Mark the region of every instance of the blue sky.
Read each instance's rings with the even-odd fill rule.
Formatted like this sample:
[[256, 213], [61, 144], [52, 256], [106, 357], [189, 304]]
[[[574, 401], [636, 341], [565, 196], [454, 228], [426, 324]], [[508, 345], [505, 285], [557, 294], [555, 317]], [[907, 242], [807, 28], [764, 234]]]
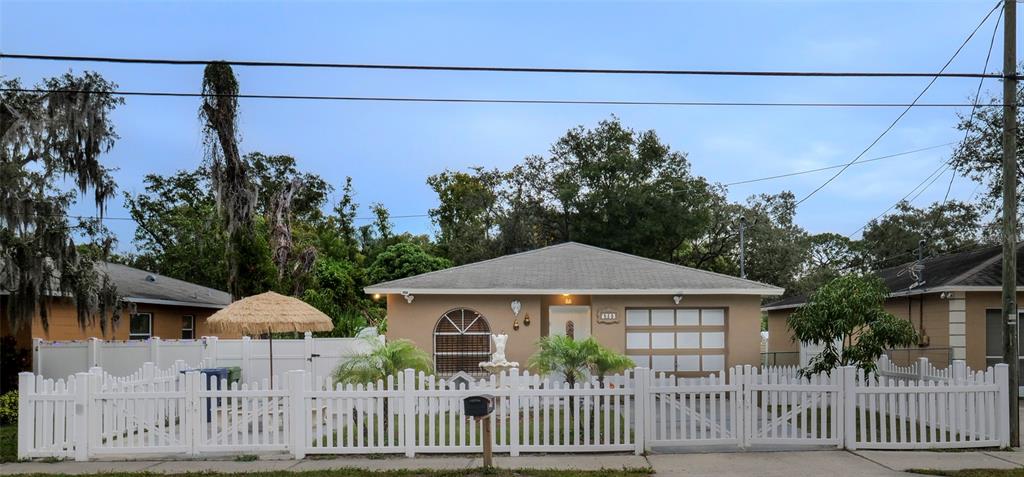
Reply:
[[[172, 58], [557, 67], [863, 71], [937, 71], [995, 2], [985, 0], [953, 2], [577, 2], [374, 2], [370, 3], [170, 2], [0, 2], [0, 50], [11, 53]], [[320, 174], [337, 187], [351, 175], [365, 216], [368, 204], [381, 201], [395, 215], [423, 214], [437, 202], [424, 179], [442, 170], [479, 166], [508, 168], [529, 154], [543, 154], [566, 129], [616, 115], [632, 129], [653, 129], [675, 149], [687, 152], [695, 173], [722, 183], [846, 162], [860, 152], [901, 111], [897, 109], [856, 109], [360, 103], [250, 100], [241, 101], [242, 150], [295, 156], [301, 168]], [[241, 89], [245, 93], [560, 99], [759, 101], [910, 102], [929, 79], [662, 77], [237, 68]], [[104, 161], [119, 170], [114, 174], [122, 191], [141, 192], [143, 175], [195, 168], [203, 154], [197, 99], [129, 97], [113, 116], [120, 139]], [[853, 167], [798, 209], [797, 222], [812, 232], [851, 233], [900, 198], [949, 157], [952, 146]], [[0, 74], [30, 83], [69, 70], [94, 69], [126, 90], [199, 91], [203, 68], [2, 60]], [[959, 141], [954, 108], [914, 108], [865, 158]], [[729, 188], [730, 199], [788, 190], [802, 198], [831, 174], [823, 172]], [[974, 79], [940, 79], [922, 101], [967, 103], [978, 83]], [[995, 15], [950, 67], [951, 71], [979, 71], [983, 65]], [[433, 233], [429, 218], [395, 219], [398, 230]], [[109, 220], [123, 250], [131, 249], [132, 223]], [[916, 200], [920, 206], [942, 198], [948, 175]], [[976, 185], [958, 177], [950, 197], [966, 200]], [[1000, 31], [989, 70], [1001, 68]], [[127, 215], [119, 196], [107, 213], [118, 218]], [[95, 213], [87, 199], [74, 210], [85, 215]], [[1000, 85], [989, 79], [984, 90], [996, 93]]]

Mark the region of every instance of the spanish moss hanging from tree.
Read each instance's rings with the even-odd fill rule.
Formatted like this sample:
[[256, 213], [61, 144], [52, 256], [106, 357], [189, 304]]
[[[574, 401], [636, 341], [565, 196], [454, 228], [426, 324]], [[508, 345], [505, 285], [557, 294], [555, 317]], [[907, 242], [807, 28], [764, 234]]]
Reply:
[[246, 275], [242, 269], [246, 263], [253, 263], [245, 259], [254, 249], [253, 218], [257, 195], [239, 151], [237, 126], [238, 112], [238, 83], [229, 64], [214, 61], [205, 67], [202, 88], [203, 100], [199, 116], [204, 122], [204, 136], [218, 208], [229, 238], [227, 242], [228, 292], [236, 299], [262, 290], [250, 290], [243, 282]]
[[[115, 195], [115, 184], [108, 169], [100, 161], [100, 156], [111, 149], [118, 137], [110, 120], [110, 113], [124, 100], [111, 94], [117, 86], [95, 73], [87, 72], [79, 77], [70, 73], [47, 79], [35, 87], [47, 93], [24, 92], [19, 79], [3, 80], [4, 91], [0, 97], [0, 292], [7, 295], [7, 314], [14, 330], [29, 325], [37, 313], [44, 329], [48, 328], [49, 306], [55, 296], [69, 297], [75, 304], [77, 321], [80, 326], [98, 324], [104, 334], [120, 318], [121, 302], [115, 287], [101, 270], [103, 261], [109, 254], [113, 241], [100, 221], [108, 201]], [[67, 214], [69, 207], [90, 192], [100, 218], [82, 219], [70, 225]], [[88, 242], [85, 254], [75, 243], [76, 236]], [[63, 184], [73, 184], [69, 190]]]

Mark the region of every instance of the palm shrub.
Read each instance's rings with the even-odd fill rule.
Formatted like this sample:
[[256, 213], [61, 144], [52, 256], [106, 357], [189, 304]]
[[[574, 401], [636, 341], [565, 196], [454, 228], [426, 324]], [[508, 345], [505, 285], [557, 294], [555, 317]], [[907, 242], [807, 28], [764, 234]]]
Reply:
[[597, 343], [598, 350], [592, 358], [592, 364], [591, 368], [592, 374], [596, 376], [599, 383], [604, 384], [604, 378], [609, 374], [613, 374], [622, 372], [634, 366], [634, 362], [628, 357], [607, 348]]
[[591, 338], [584, 340], [575, 340], [571, 337], [563, 335], [553, 335], [540, 338], [537, 344], [538, 351], [528, 359], [528, 366], [544, 376], [553, 373], [561, 373], [566, 381], [571, 387], [586, 377], [597, 351], [598, 344]]
[[573, 386], [578, 382], [584, 380], [588, 375], [597, 377], [598, 381], [603, 384], [604, 377], [609, 374], [620, 372], [632, 366], [632, 361], [627, 357], [603, 346], [592, 337], [582, 340], [576, 340], [570, 336], [556, 335], [541, 338], [537, 345], [538, 350], [528, 361], [528, 366], [541, 374], [562, 373], [568, 385]]
[[338, 366], [335, 370], [333, 376], [335, 383], [350, 384], [362, 384], [373, 383], [401, 373], [405, 369], [412, 369], [418, 372], [431, 373], [433, 369], [431, 356], [410, 341], [402, 339], [389, 341], [383, 344], [375, 337], [367, 340], [372, 343], [372, 349], [367, 353], [356, 355]]
[[[336, 368], [333, 375], [334, 382], [344, 384], [368, 384], [386, 380], [388, 376], [396, 376], [406, 369], [412, 369], [417, 372], [432, 373], [433, 367], [430, 355], [408, 340], [401, 339], [381, 343], [378, 338], [366, 338], [371, 344], [372, 348], [370, 352], [354, 356]], [[382, 405], [383, 415], [383, 427], [387, 428], [389, 416], [389, 399], [383, 399]], [[352, 417], [352, 425], [356, 427], [358, 411], [353, 408]], [[362, 431], [365, 436], [371, 423], [365, 421]], [[405, 383], [406, 386], [411, 386], [415, 383]]]

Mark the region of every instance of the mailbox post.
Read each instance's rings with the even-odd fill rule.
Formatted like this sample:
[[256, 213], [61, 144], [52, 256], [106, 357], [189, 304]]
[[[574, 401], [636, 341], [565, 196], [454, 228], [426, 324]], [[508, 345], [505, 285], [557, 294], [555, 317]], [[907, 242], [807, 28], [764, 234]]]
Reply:
[[493, 467], [492, 454], [492, 438], [490, 422], [490, 416], [493, 412], [494, 408], [494, 399], [492, 395], [477, 395], [464, 398], [464, 411], [467, 416], [471, 416], [479, 422], [482, 422], [483, 430], [482, 429], [483, 465], [486, 469]]

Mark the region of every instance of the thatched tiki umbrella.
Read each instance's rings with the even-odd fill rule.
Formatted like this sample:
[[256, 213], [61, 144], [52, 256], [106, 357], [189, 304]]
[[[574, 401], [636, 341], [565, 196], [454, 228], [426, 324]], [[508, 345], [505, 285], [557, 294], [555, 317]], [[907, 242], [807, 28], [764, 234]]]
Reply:
[[257, 335], [265, 333], [269, 334], [270, 368], [271, 387], [273, 383], [273, 333], [316, 331], [331, 331], [334, 325], [330, 317], [308, 304], [296, 298], [282, 295], [274, 292], [266, 292], [261, 294], [247, 297], [237, 301], [211, 315], [208, 322], [212, 329], [223, 332], [237, 331], [247, 335]]

